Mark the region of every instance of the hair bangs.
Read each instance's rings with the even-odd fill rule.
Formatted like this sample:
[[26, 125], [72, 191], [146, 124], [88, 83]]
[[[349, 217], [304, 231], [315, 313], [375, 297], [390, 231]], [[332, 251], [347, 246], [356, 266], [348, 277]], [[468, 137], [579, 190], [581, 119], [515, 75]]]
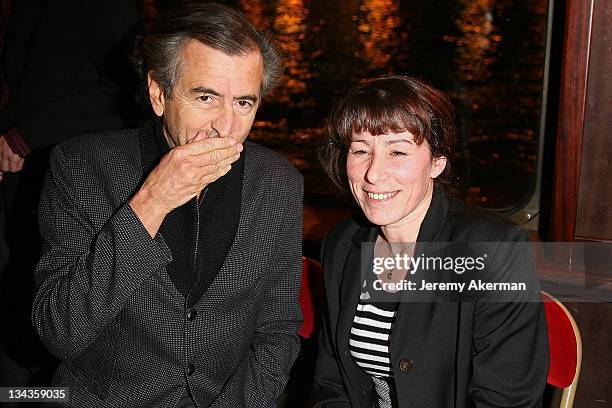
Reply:
[[335, 124], [336, 132], [341, 135], [349, 144], [353, 135], [365, 132], [375, 136], [391, 133], [401, 133], [407, 131], [413, 134], [416, 144], [422, 143], [426, 132], [429, 126], [421, 121], [419, 113], [413, 112], [414, 104], [405, 100], [407, 95], [401, 95], [380, 89], [364, 89], [347, 96], [337, 111]]

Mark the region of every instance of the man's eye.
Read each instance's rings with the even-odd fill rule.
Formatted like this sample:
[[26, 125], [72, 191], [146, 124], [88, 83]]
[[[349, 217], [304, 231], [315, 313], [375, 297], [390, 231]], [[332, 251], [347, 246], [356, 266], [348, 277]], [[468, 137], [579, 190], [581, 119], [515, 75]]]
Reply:
[[240, 107], [247, 108], [252, 106], [252, 102], [247, 100], [239, 100], [237, 102]]
[[210, 103], [212, 101], [212, 97], [209, 95], [203, 95], [198, 98], [201, 102]]

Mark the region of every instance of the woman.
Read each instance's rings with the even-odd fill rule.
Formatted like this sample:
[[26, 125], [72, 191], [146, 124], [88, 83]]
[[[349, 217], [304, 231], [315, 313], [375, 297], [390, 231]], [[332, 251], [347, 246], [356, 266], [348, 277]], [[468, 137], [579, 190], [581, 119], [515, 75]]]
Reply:
[[[502, 218], [471, 207], [450, 197], [443, 188], [448, 183], [455, 139], [451, 104], [444, 94], [416, 79], [403, 76], [388, 76], [359, 83], [337, 104], [328, 122], [325, 144], [321, 151], [322, 163], [333, 181], [340, 189], [348, 186], [366, 220], [357, 217], [341, 222], [330, 231], [323, 245], [322, 259], [324, 268], [328, 311], [321, 335], [315, 378], [316, 407], [445, 407], [532, 407], [540, 405], [548, 367], [548, 347], [545, 316], [540, 303], [532, 300], [540, 295], [529, 260], [518, 243], [528, 241], [523, 229]], [[480, 257], [483, 267], [467, 273], [459, 272], [457, 262], [451, 271], [430, 271], [414, 261], [419, 257], [446, 254], [456, 263], [458, 243], [477, 245], [471, 254], [476, 256], [480, 250], [494, 255]], [[425, 301], [441, 295], [441, 290], [427, 291], [420, 288], [427, 281], [469, 282], [476, 276], [502, 282], [525, 282], [527, 289], [522, 291], [446, 291], [445, 301]], [[403, 259], [413, 259], [408, 265], [397, 262], [383, 266], [379, 259]], [[452, 243], [433, 248], [425, 243]]]

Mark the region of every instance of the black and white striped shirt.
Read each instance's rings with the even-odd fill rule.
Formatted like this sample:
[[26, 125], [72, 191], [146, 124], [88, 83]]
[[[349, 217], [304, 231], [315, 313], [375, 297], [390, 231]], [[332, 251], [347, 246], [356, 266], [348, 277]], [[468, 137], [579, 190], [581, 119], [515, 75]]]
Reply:
[[392, 398], [394, 394], [393, 385], [393, 374], [389, 348], [392, 329], [398, 303], [369, 302], [362, 299], [358, 305], [351, 329], [349, 340], [349, 346], [350, 352], [357, 365], [361, 367], [364, 371], [372, 376], [373, 381], [378, 398], [378, 406], [382, 408], [393, 407]]

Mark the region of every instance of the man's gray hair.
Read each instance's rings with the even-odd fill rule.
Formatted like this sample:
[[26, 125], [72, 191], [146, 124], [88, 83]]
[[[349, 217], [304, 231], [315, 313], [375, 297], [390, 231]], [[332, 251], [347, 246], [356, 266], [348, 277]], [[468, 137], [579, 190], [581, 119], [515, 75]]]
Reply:
[[263, 69], [262, 96], [269, 94], [279, 83], [283, 68], [279, 49], [271, 39], [269, 34], [258, 31], [240, 11], [217, 3], [206, 3], [190, 2], [176, 7], [161, 15], [154, 20], [151, 31], [145, 37], [142, 44], [142, 55], [145, 69], [151, 73], [152, 77], [160, 86], [166, 97], [170, 97], [181, 73], [181, 53], [185, 44], [192, 39], [200, 42], [207, 46], [231, 56], [242, 56], [258, 50], [263, 58]]

